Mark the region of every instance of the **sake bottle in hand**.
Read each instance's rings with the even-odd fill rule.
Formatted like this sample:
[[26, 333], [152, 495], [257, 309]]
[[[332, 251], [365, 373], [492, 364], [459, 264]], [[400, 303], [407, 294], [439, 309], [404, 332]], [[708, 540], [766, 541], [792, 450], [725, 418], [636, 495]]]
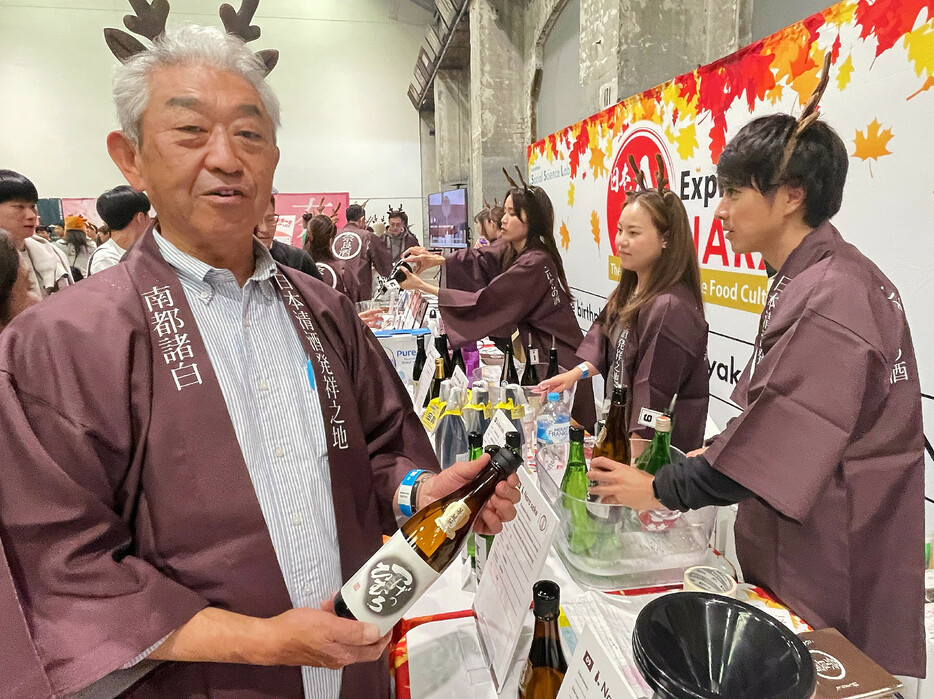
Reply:
[[533, 587], [533, 612], [535, 619], [532, 644], [524, 673], [520, 681], [519, 699], [553, 699], [557, 696], [568, 667], [560, 643], [558, 620], [560, 612], [560, 588], [555, 582], [548, 580], [539, 580]]
[[510, 449], [502, 447], [492, 456], [488, 465], [469, 483], [418, 511], [343, 586], [335, 598], [334, 605], [336, 615], [375, 624], [383, 635], [390, 630], [457, 556], [458, 551], [466, 541], [473, 524], [483, 506], [493, 494], [497, 484], [519, 469], [522, 460]]

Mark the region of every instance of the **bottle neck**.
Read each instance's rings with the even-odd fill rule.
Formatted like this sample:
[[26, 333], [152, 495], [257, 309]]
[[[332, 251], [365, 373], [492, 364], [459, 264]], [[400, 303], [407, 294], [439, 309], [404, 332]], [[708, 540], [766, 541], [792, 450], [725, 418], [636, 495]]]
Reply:
[[582, 442], [571, 441], [569, 449], [568, 468], [572, 466], [586, 466], [584, 454], [584, 446]]

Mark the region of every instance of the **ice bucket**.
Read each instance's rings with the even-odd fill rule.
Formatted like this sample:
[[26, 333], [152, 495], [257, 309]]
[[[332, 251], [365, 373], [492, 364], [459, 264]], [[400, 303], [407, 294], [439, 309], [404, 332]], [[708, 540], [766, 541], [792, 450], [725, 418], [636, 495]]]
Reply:
[[[537, 475], [540, 489], [549, 500], [559, 517], [559, 529], [555, 541], [555, 547], [573, 579], [581, 585], [603, 590], [634, 589], [682, 582], [684, 571], [691, 566], [713, 562], [716, 558], [708, 546], [716, 518], [716, 507], [709, 507], [674, 516], [670, 513], [644, 513], [621, 505], [579, 500], [561, 492], [560, 485], [567, 463], [568, 448], [567, 444], [542, 447], [536, 454]], [[672, 460], [685, 459], [683, 452], [671, 448]], [[660, 521], [664, 526], [653, 526]]]

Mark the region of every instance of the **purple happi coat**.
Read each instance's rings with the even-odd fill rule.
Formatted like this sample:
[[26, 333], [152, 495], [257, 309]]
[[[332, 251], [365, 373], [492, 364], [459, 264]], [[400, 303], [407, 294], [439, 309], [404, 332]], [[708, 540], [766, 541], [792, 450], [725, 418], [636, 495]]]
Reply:
[[380, 237], [366, 230], [348, 224], [337, 234], [332, 243], [332, 253], [343, 263], [345, 280], [348, 276], [354, 278], [354, 283], [345, 281], [348, 295], [354, 302], [371, 299], [373, 290], [373, 267], [380, 275], [388, 276], [392, 268], [392, 256], [387, 246]]
[[[100, 273], [22, 314], [0, 337], [0, 532], [12, 581], [0, 571], [0, 606], [6, 619], [0, 669], [5, 685], [22, 686], [21, 697], [58, 695], [78, 690], [125, 664], [209, 605], [256, 617], [271, 617], [292, 607], [219, 385], [175, 271], [162, 258], [149, 232], [130, 251], [124, 263]], [[326, 434], [342, 574], [347, 580], [381, 544], [380, 536], [396, 529], [391, 500], [403, 475], [415, 466], [437, 469], [435, 457], [403, 387], [373, 335], [360, 322], [347, 299], [311, 277], [282, 267], [274, 279], [317, 374]], [[129, 691], [132, 697], [199, 697], [249, 699], [303, 696], [300, 668], [165, 662]], [[342, 697], [387, 697], [389, 668], [385, 660], [344, 669]], [[178, 309], [191, 350], [182, 361], [167, 363], [153, 330], [153, 313]], [[101, 358], [90, 370], [88, 357]]]
[[810, 233], [790, 255], [772, 282], [752, 357], [732, 396], [743, 409], [704, 454], [714, 467], [758, 495], [740, 503], [736, 527], [737, 553], [747, 580], [767, 588], [815, 628], [834, 627], [892, 674], [923, 676], [925, 671], [924, 614], [924, 470], [920, 386], [910, 333], [896, 287], [827, 222]]
[[[538, 349], [540, 357], [548, 357], [553, 336], [558, 350], [559, 364], [566, 369], [577, 364], [576, 353], [583, 336], [576, 319], [569, 293], [562, 286], [555, 264], [546, 251], [528, 249], [521, 253], [507, 270], [503, 271], [501, 259], [507, 245], [503, 243], [478, 248], [461, 250], [447, 257], [445, 269], [447, 287], [439, 291], [439, 306], [446, 331], [453, 347], [459, 347], [486, 337], [510, 337], [518, 327], [523, 344], [531, 337], [532, 347]], [[596, 417], [591, 380], [578, 381], [572, 415], [585, 428], [592, 430]]]
[[678, 394], [673, 427], [672, 444], [685, 452], [702, 446], [705, 431], [709, 394], [706, 352], [708, 329], [701, 307], [684, 284], [680, 283], [670, 290], [657, 296], [648, 306], [643, 307], [629, 328], [608, 330], [604, 325], [604, 312], [596, 319], [577, 352], [578, 359], [592, 363], [606, 379], [608, 387], [614, 383], [629, 387], [629, 430], [637, 436], [649, 439], [654, 431], [638, 422], [640, 409], [645, 408], [660, 412], [668, 409], [673, 395]]

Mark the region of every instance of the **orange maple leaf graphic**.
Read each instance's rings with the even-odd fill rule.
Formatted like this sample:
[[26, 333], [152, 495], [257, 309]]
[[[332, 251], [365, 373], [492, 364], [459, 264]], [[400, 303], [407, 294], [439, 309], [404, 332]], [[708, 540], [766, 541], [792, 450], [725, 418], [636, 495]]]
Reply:
[[[880, 157], [891, 154], [887, 147], [889, 142], [894, 137], [891, 129], [880, 130], [881, 125], [876, 118], [867, 127], [865, 133], [856, 130], [854, 142], [855, 149], [851, 157], [857, 157], [864, 161], [869, 160], [876, 160]], [[872, 177], [871, 164], [870, 164], [870, 174]]]
[[592, 233], [594, 240], [597, 244], [598, 250], [600, 246], [601, 234], [600, 218], [596, 211], [592, 211], [591, 218]]
[[566, 222], [562, 221], [559, 231], [560, 237], [560, 245], [567, 251], [569, 248], [570, 237], [569, 236], [569, 231], [567, 227]]
[[608, 174], [608, 170], [605, 164], [605, 152], [600, 148], [599, 143], [592, 141], [594, 144], [590, 149], [590, 153], [591, 155], [589, 163], [592, 175], [595, 177]]

